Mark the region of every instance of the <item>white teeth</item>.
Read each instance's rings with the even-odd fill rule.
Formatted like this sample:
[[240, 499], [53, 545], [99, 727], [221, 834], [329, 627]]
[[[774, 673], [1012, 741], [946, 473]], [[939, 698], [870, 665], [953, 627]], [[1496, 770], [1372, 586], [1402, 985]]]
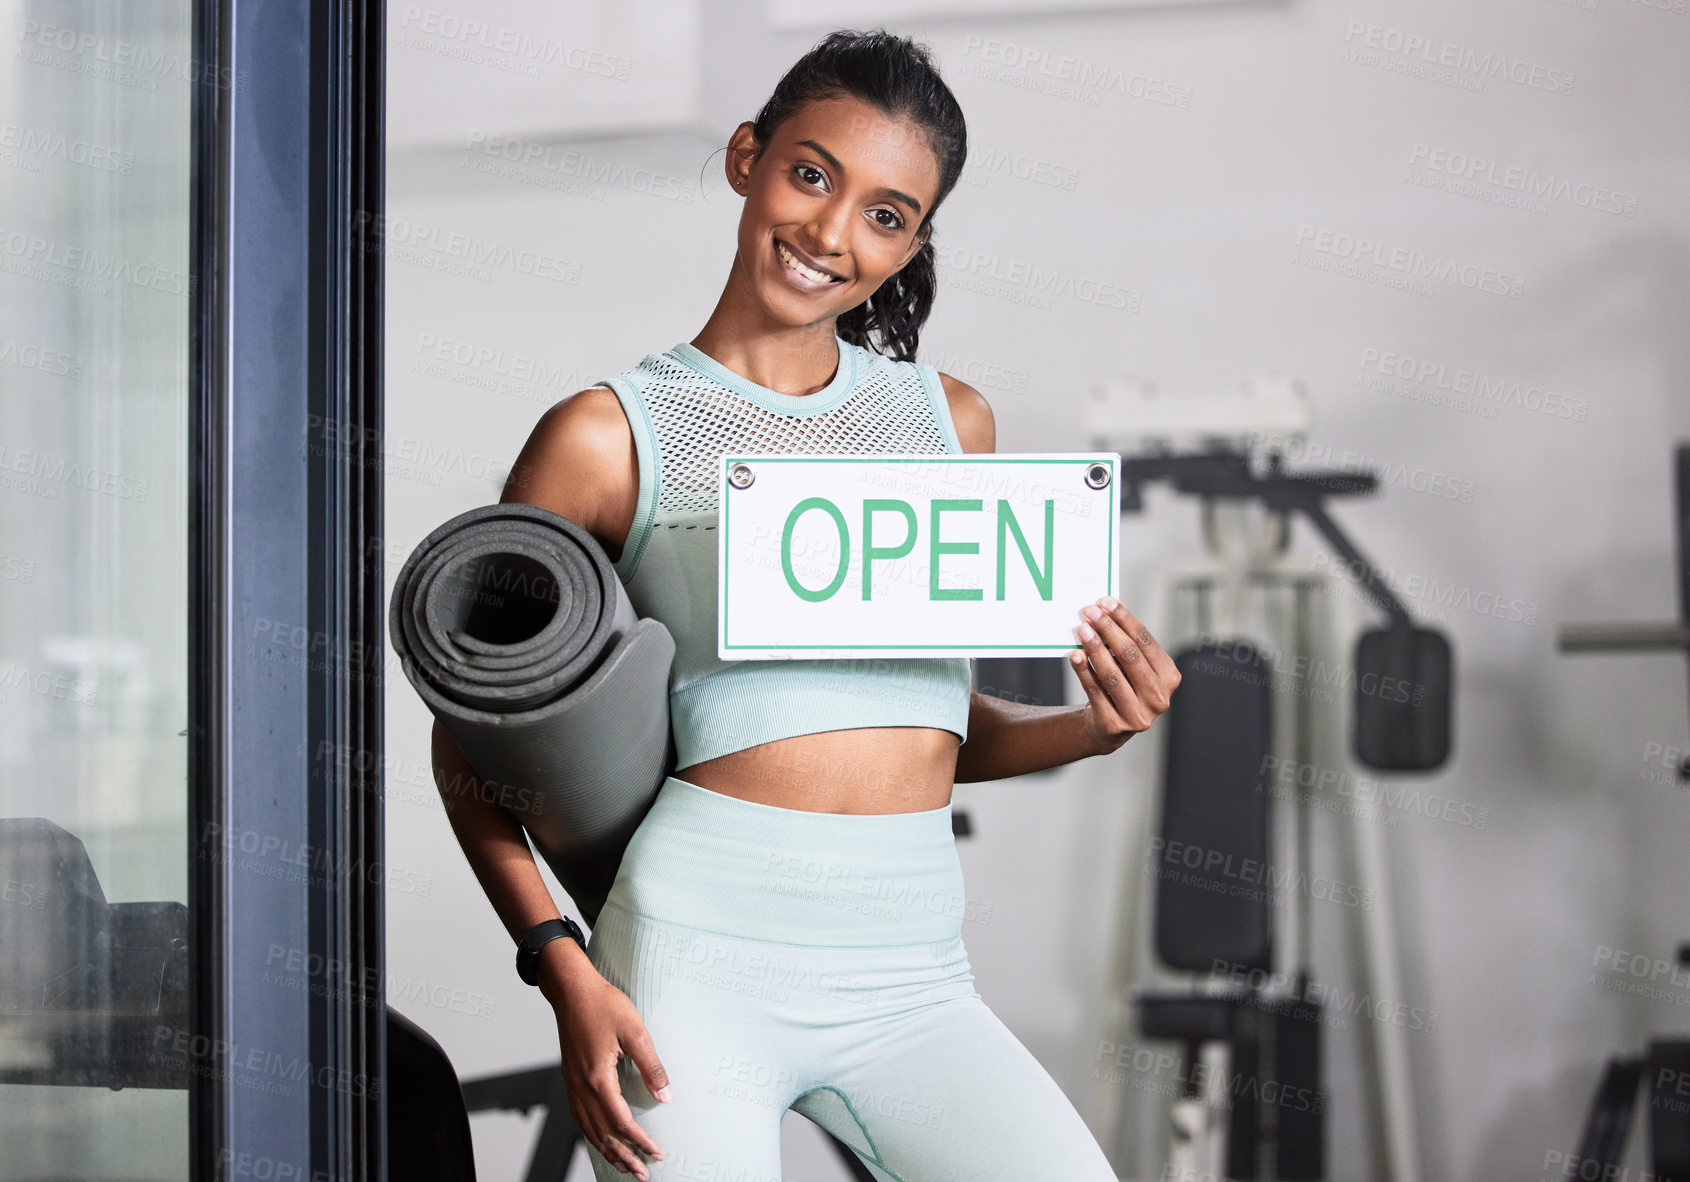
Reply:
[[777, 241], [776, 245], [779, 253], [798, 273], [819, 282], [834, 282], [835, 278], [808, 267], [801, 262], [786, 249], [783, 244]]

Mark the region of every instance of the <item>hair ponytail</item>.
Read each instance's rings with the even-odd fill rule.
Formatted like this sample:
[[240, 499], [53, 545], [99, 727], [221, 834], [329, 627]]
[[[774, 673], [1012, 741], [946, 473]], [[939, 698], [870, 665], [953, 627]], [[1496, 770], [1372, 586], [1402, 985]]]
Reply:
[[828, 34], [786, 72], [754, 120], [753, 133], [760, 146], [770, 143], [776, 128], [808, 102], [849, 95], [870, 104], [890, 118], [907, 119], [922, 128], [939, 164], [940, 182], [935, 200], [917, 232], [928, 235], [909, 263], [885, 281], [867, 301], [838, 315], [835, 329], [841, 339], [901, 361], [915, 361], [920, 332], [931, 311], [937, 289], [936, 253], [931, 240], [933, 215], [957, 182], [967, 156], [966, 126], [959, 103], [939, 75], [926, 46], [879, 28], [868, 31], [838, 30]]
[[[888, 278], [868, 301], [843, 313], [837, 319], [835, 332], [848, 343], [875, 349], [897, 361], [914, 361], [916, 356], [920, 330], [931, 310], [937, 290], [936, 255], [930, 238], [902, 269]], [[880, 345], [870, 342], [870, 333], [878, 336]]]

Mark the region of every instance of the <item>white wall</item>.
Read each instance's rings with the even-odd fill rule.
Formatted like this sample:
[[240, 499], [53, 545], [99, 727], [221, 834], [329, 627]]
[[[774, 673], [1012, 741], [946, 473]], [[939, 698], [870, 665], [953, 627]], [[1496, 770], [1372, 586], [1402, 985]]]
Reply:
[[389, 96], [386, 131], [390, 151], [403, 152], [431, 146], [462, 147], [494, 135], [519, 138], [640, 133], [692, 119], [703, 64], [698, 53], [700, 6], [695, 0], [623, 0], [619, 3], [543, 4], [527, 0], [488, 0], [477, 4], [397, 3], [388, 8]]
[[[1669, 985], [1652, 1001], [1594, 962], [1603, 947], [1665, 957], [1684, 934], [1686, 798], [1653, 779], [1647, 744], [1685, 746], [1684, 662], [1669, 656], [1557, 656], [1558, 623], [1671, 616], [1670, 446], [1690, 436], [1690, 334], [1688, 14], [1637, 0], [1424, 0], [1420, 4], [1307, 0], [891, 25], [930, 42], [969, 119], [973, 164], [936, 219], [944, 288], [923, 341], [923, 359], [975, 382], [995, 407], [1000, 451], [1080, 449], [1079, 399], [1099, 379], [1129, 375], [1178, 389], [1225, 388], [1260, 372], [1300, 376], [1317, 404], [1310, 463], [1386, 466], [1383, 495], [1334, 509], [1419, 612], [1451, 636], [1459, 664], [1455, 758], [1435, 777], [1398, 781], [1487, 813], [1483, 830], [1406, 811], [1385, 832], [1400, 907], [1404, 1002], [1438, 1017], [1407, 1036], [1427, 1179], [1538, 1177], [1550, 1152], [1572, 1153], [1601, 1059], [1684, 1024], [1690, 989]], [[771, 31], [755, 3], [678, 4], [697, 64], [676, 89], [674, 38], [608, 23], [591, 27], [594, 47], [629, 59], [629, 79], [512, 79], [509, 62], [422, 71], [395, 38], [393, 110], [406, 146], [389, 170], [389, 577], [422, 534], [455, 512], [496, 499], [504, 472], [545, 405], [695, 334], [714, 304], [731, 257], [739, 201], [722, 180], [720, 145], [824, 28]], [[1101, 1043], [1134, 1038], [1121, 1002], [1122, 927], [1144, 899], [1135, 845], [1156, 766], [1154, 734], [1113, 755], [1043, 776], [957, 789], [978, 830], [961, 848], [971, 893], [994, 910], [966, 934], [982, 995], [1057, 1077], [1105, 1143], [1143, 1119], [1144, 1089], [1092, 1078]], [[390, 661], [388, 858], [429, 888], [390, 897], [390, 968], [399, 1005], [440, 1038], [464, 1077], [544, 1061], [556, 1053], [549, 1012], [511, 973], [509, 944], [463, 861], [427, 780], [427, 712]], [[1196, 545], [1194, 508], [1160, 496], [1123, 527], [1123, 585], [1151, 604], [1163, 568]], [[1435, 379], [1369, 388], [1366, 359], [1386, 352], [1555, 396], [1546, 410], [1503, 401], [1465, 409], [1440, 403]], [[1357, 1080], [1359, 1018], [1333, 1036], [1333, 1177], [1370, 1177]], [[1449, 261], [1453, 275], [1404, 288], [1333, 271], [1336, 236], [1374, 239], [1381, 259]], [[516, 1175], [533, 1123], [477, 1116], [477, 1155], [485, 1178]], [[1042, 303], [1017, 276], [1024, 267], [1131, 289], [1127, 309], [1057, 294]], [[1419, 55], [1503, 59], [1523, 82], [1455, 67], [1456, 85], [1392, 68]], [[792, 1117], [787, 1169], [804, 1178], [842, 1177]], [[1340, 916], [1315, 910], [1321, 976], [1347, 980]], [[1468, 196], [1424, 161], [1452, 152], [1496, 162]], [[546, 164], [516, 174], [477, 147], [499, 134], [524, 137]], [[1524, 208], [1508, 179], [1530, 172], [1566, 191]], [[1117, 1167], [1154, 1172], [1154, 1147], [1123, 1133]], [[502, 6], [504, 24], [544, 32], [549, 5]], [[1355, 60], [1370, 37], [1429, 48]], [[482, 351], [467, 364], [434, 358], [440, 340]], [[1069, 188], [1014, 176], [1017, 161], [1073, 182]], [[431, 984], [470, 991], [477, 1000], [428, 1004]], [[605, 132], [582, 128], [578, 110], [598, 102]], [[1058, 94], [1048, 84], [1077, 74], [1098, 81]]]

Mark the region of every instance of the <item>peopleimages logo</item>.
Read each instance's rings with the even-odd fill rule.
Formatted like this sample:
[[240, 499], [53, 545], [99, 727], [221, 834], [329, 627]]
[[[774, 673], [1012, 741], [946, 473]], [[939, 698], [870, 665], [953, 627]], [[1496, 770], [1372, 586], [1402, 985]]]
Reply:
[[[1377, 347], [1363, 347], [1358, 366], [1385, 378], [1396, 378], [1471, 399], [1477, 404], [1488, 408], [1513, 405], [1527, 411], [1580, 422], [1587, 421], [1590, 404], [1587, 398], [1568, 395], [1514, 379], [1494, 376], [1481, 370], [1450, 365], [1442, 361]], [[1369, 388], [1381, 388], [1370, 380]]]
[[1141, 292], [1106, 280], [1077, 274], [1060, 267], [1044, 266], [1023, 259], [1005, 258], [993, 253], [945, 243], [935, 243], [936, 260], [954, 276], [954, 285], [967, 290], [972, 285], [986, 294], [992, 294], [991, 289], [978, 284], [996, 284], [1020, 289], [1043, 303], [1038, 306], [1049, 308], [1051, 297], [1065, 297], [1104, 307], [1136, 312], [1140, 310]]
[[[1321, 1021], [1338, 1029], [1346, 1028], [1345, 1018], [1361, 1017], [1418, 1031], [1434, 1031], [1438, 1025], [1439, 1012], [1386, 997], [1375, 997], [1368, 993], [1318, 982], [1308, 982], [1302, 1001], [1310, 1003], [1309, 1018], [1316, 1017], [1316, 1006]], [[1284, 994], [1297, 989], [1298, 980], [1287, 974], [1218, 959], [1212, 962], [1211, 974], [1260, 994], [1266, 992]]]
[[513, 179], [555, 188], [585, 186], [591, 192], [603, 187], [615, 187], [689, 205], [699, 198], [699, 188], [690, 181], [618, 160], [600, 157], [593, 153], [522, 137], [476, 131], [468, 133], [465, 162], [479, 171], [489, 171]]
[[632, 62], [628, 57], [547, 37], [536, 36], [525, 31], [412, 5], [406, 7], [398, 29], [400, 45], [532, 77], [539, 77], [541, 65], [559, 66], [619, 82], [629, 80]]
[[[71, 68], [76, 72], [107, 78], [121, 83], [156, 91], [158, 77], [225, 89], [246, 88], [250, 74], [243, 70], [237, 75], [231, 67], [213, 68], [198, 60], [140, 42], [108, 37], [71, 26], [25, 20], [20, 30], [17, 57], [41, 64]], [[68, 61], [54, 61], [51, 52], [66, 56]]]
[[1416, 141], [1410, 151], [1410, 180], [1415, 179], [1415, 167], [1464, 181], [1486, 184], [1543, 202], [1561, 201], [1596, 212], [1635, 217], [1640, 203], [1637, 196], [1550, 173], [1544, 174], [1517, 164], [1504, 164], [1481, 155], [1452, 150]]
[[1570, 96], [1576, 75], [1490, 49], [1482, 50], [1447, 40], [1353, 19], [1346, 25], [1344, 57], [1365, 65], [1379, 65], [1399, 71], [1408, 66], [1456, 71], [1472, 76], [1467, 81], [1471, 89], [1480, 90], [1486, 80], [1498, 80]]
[[91, 467], [65, 456], [33, 449], [14, 448], [10, 443], [0, 443], [0, 472], [21, 474], [47, 485], [72, 486], [138, 503], [147, 500], [151, 481], [97, 467]]
[[108, 145], [70, 139], [59, 131], [36, 128], [4, 121], [0, 126], [0, 147], [9, 148], [36, 159], [55, 160], [128, 176], [133, 172], [134, 156]]
[[1367, 237], [1300, 223], [1296, 235], [1296, 247], [1357, 264], [1369, 264], [1410, 277], [1454, 284], [1474, 291], [1520, 299], [1523, 294], [1523, 279], [1485, 266], [1466, 264], [1438, 255], [1429, 255], [1418, 249], [1401, 246], [1391, 247]]
[[97, 249], [7, 227], [0, 227], [0, 268], [9, 273], [100, 293], [106, 292], [111, 281], [172, 295], [193, 295], [197, 287], [196, 276], [174, 268], [106, 253]]
[[1375, 900], [1374, 890], [1324, 875], [1294, 871], [1263, 860], [1240, 856], [1229, 851], [1158, 837], [1151, 838], [1150, 857], [1144, 871], [1166, 881], [1237, 898], [1275, 900], [1288, 894], [1301, 895], [1319, 901], [1329, 901], [1364, 910], [1371, 910]]
[[964, 72], [1028, 89], [1044, 90], [1061, 97], [1075, 97], [1095, 106], [1101, 94], [1110, 93], [1183, 109], [1189, 107], [1192, 94], [1191, 88], [1168, 80], [1144, 75], [1111, 63], [1097, 62], [1034, 46], [971, 34], [964, 39], [963, 56], [972, 60], [963, 64]]

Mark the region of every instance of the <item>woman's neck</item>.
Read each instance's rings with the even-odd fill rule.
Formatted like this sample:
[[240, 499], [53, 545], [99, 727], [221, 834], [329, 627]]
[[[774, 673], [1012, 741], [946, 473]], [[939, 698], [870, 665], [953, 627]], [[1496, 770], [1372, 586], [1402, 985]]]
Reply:
[[769, 324], [765, 327], [748, 327], [753, 318], [727, 307], [727, 293], [695, 337], [689, 343], [730, 370], [756, 384], [789, 396], [806, 396], [828, 387], [842, 361], [835, 337], [836, 317], [803, 326]]

